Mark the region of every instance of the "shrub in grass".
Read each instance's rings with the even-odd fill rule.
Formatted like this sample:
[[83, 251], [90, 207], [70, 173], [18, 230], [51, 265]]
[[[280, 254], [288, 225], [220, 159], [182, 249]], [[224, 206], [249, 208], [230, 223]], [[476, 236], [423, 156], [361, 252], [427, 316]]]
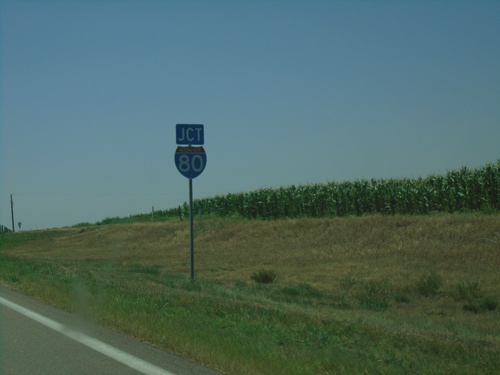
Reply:
[[422, 295], [428, 297], [436, 295], [443, 284], [443, 280], [441, 276], [434, 272], [430, 272], [429, 274], [423, 275], [417, 283], [416, 288], [417, 292]]
[[384, 280], [370, 280], [366, 285], [366, 290], [369, 294], [374, 295], [388, 296], [391, 292], [391, 286], [390, 282], [386, 279], [382, 279]]
[[361, 307], [372, 310], [386, 310], [389, 306], [389, 298], [392, 292], [391, 287], [389, 281], [384, 279], [385, 280], [371, 280], [365, 285], [366, 292], [362, 294], [358, 297]]
[[475, 303], [467, 303], [463, 305], [463, 310], [466, 311], [475, 313], [479, 313], [480, 312], [480, 308], [479, 304]]
[[491, 297], [487, 297], [482, 300], [481, 305], [484, 309], [485, 310], [491, 311], [495, 310], [498, 306], [498, 302]]
[[273, 270], [268, 270], [262, 269], [256, 272], [255, 272], [251, 275], [251, 279], [258, 283], [266, 284], [271, 283], [276, 279], [277, 275], [275, 271]]
[[360, 305], [362, 307], [371, 310], [381, 311], [386, 310], [389, 306], [389, 302], [384, 296], [366, 294], [359, 297]]
[[497, 301], [491, 297], [483, 297], [478, 283], [476, 282], [471, 282], [465, 281], [457, 284], [456, 295], [456, 300], [466, 302], [463, 306], [463, 310], [475, 313], [480, 313], [488, 311], [492, 311], [496, 309], [498, 305]]
[[396, 302], [401, 303], [408, 303], [410, 302], [410, 298], [407, 295], [403, 294], [397, 294], [394, 298]]
[[474, 301], [468, 302], [463, 305], [463, 310], [466, 311], [474, 313], [479, 313], [484, 312], [486, 311], [480, 302], [480, 301], [475, 300], [477, 301]]
[[340, 282], [341, 286], [345, 289], [352, 289], [358, 282], [358, 280], [357, 279], [353, 277], [348, 275], [349, 276], [345, 276]]
[[482, 313], [488, 311], [493, 311], [497, 308], [498, 304], [497, 301], [490, 297], [485, 297], [487, 298], [480, 299], [476, 299], [469, 301], [468, 302], [464, 304], [463, 309], [470, 312], [477, 313]]
[[456, 298], [457, 300], [466, 301], [470, 301], [481, 296], [480, 288], [478, 283], [476, 282], [472, 282], [464, 281], [457, 284], [456, 293]]

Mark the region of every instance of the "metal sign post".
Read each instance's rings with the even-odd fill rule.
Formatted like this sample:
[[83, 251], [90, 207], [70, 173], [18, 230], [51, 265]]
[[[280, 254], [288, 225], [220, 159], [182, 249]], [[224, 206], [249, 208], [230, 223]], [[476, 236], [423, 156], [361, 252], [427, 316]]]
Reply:
[[12, 199], [13, 194], [10, 195], [11, 201], [11, 211], [12, 227], [12, 231], [15, 232], [14, 219], [13, 201], [13, 197]]
[[194, 226], [193, 221], [194, 223], [193, 210], [193, 189], [192, 180], [190, 177], [189, 182], [189, 209], [190, 231], [190, 274], [191, 280], [194, 280]]
[[201, 174], [205, 168], [207, 159], [205, 151], [202, 146], [204, 143], [204, 126], [199, 124], [176, 124], [176, 142], [178, 146], [175, 153], [174, 160], [177, 168], [182, 175], [189, 179], [189, 209], [190, 231], [190, 246], [191, 268], [190, 276], [194, 281], [194, 232], [193, 195], [193, 189], [192, 180]]

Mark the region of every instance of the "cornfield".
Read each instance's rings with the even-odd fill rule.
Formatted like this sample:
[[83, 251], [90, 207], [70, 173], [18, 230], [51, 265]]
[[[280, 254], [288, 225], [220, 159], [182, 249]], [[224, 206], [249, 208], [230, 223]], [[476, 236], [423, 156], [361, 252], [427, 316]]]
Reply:
[[[496, 163], [488, 164], [481, 168], [473, 169], [465, 167], [450, 171], [444, 175], [431, 175], [426, 178], [410, 179], [364, 179], [351, 182], [333, 182], [321, 184], [282, 187], [274, 189], [269, 188], [243, 193], [230, 193], [226, 195], [194, 200], [194, 213], [201, 212], [205, 215], [214, 215], [222, 217], [235, 216], [251, 219], [275, 219], [305, 217], [337, 217], [372, 214], [394, 215], [399, 214], [404, 215], [438, 213], [471, 212], [479, 211], [486, 212], [497, 212], [500, 207], [500, 158]], [[176, 217], [181, 219], [189, 215], [188, 203], [176, 208], [155, 212], [155, 219], [161, 220]], [[146, 220], [151, 216], [144, 214], [129, 217], [139, 222], [143, 216]]]

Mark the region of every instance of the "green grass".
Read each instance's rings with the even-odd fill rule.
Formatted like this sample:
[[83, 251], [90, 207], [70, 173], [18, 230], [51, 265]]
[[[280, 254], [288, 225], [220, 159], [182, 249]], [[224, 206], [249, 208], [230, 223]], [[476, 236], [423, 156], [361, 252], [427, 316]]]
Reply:
[[[500, 354], [500, 323], [498, 277], [498, 216], [443, 218], [363, 218], [287, 221], [270, 223], [207, 221], [198, 236], [196, 280], [191, 281], [188, 274], [188, 251], [182, 247], [187, 238], [183, 223], [149, 225], [96, 227], [8, 234], [0, 236], [0, 282], [59, 307], [230, 374], [390, 374], [415, 373], [492, 374], [498, 370]], [[251, 279], [260, 270], [272, 270], [276, 277], [272, 283], [258, 283]]]
[[[48, 262], [20, 260], [2, 256], [1, 271], [3, 280], [25, 292], [41, 296], [49, 302], [74, 311], [79, 314], [181, 354], [221, 368], [230, 373], [247, 374], [273, 374], [360, 373], [443, 372], [450, 373], [493, 372], [497, 363], [498, 348], [486, 340], [477, 339], [465, 341], [457, 340], [438, 333], [424, 336], [416, 335], [400, 330], [389, 329], [360, 317], [352, 321], [334, 316], [335, 310], [321, 305], [322, 294], [304, 285], [279, 291], [259, 287], [226, 285], [206, 280], [191, 281], [184, 275], [156, 274], [154, 281], [145, 282], [135, 276], [137, 272], [132, 268], [121, 269], [112, 265], [97, 265], [89, 263], [77, 263], [61, 266]], [[385, 302], [380, 306], [379, 298], [387, 301], [388, 286], [385, 280], [368, 282], [365, 286], [367, 295], [374, 300], [365, 307], [371, 310], [386, 310]], [[272, 302], [276, 293], [287, 294], [287, 301]], [[303, 302], [304, 296], [310, 299], [309, 309]]]

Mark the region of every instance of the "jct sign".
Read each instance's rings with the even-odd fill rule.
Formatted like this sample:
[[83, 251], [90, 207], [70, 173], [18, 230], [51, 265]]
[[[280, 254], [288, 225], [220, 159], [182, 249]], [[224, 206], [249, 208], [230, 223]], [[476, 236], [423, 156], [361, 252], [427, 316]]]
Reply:
[[204, 145], [204, 126], [200, 124], [176, 124], [176, 141], [177, 145]]

